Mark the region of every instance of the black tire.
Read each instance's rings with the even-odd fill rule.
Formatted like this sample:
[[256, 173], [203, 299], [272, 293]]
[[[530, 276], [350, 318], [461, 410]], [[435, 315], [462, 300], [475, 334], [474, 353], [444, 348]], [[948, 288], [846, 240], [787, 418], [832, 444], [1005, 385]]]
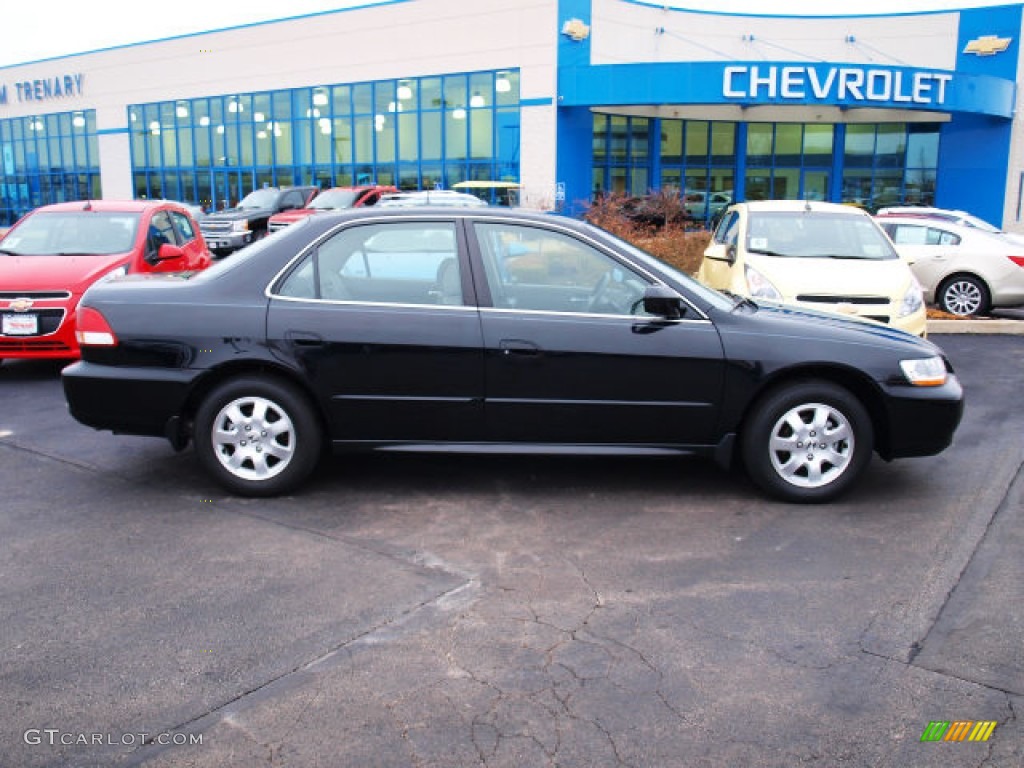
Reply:
[[779, 387], [767, 393], [752, 407], [750, 416], [741, 436], [741, 452], [748, 474], [759, 487], [770, 495], [788, 502], [815, 503], [830, 501], [845, 492], [858, 478], [869, 463], [873, 449], [874, 434], [870, 417], [862, 403], [846, 389], [824, 380], [804, 380]]
[[951, 314], [963, 317], [987, 314], [991, 307], [991, 299], [989, 289], [983, 281], [976, 277], [964, 274], [951, 276], [941, 286], [937, 295], [937, 303], [942, 310]]
[[196, 414], [194, 436], [196, 452], [203, 467], [231, 492], [244, 496], [263, 497], [282, 494], [299, 486], [315, 468], [321, 454], [322, 432], [319, 421], [305, 396], [291, 385], [279, 379], [253, 376], [243, 376], [224, 382], [211, 391], [202, 402]]

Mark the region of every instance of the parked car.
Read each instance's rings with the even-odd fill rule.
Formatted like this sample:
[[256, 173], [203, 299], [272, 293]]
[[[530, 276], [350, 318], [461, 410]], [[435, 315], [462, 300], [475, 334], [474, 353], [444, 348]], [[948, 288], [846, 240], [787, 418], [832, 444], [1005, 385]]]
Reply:
[[687, 190], [684, 194], [684, 205], [688, 216], [695, 219], [704, 220], [709, 217], [714, 217], [730, 205], [733, 201], [733, 195], [732, 190], [720, 191]]
[[80, 352], [75, 330], [78, 304], [87, 287], [113, 276], [128, 273], [157, 273], [202, 270], [211, 264], [211, 256], [194, 220], [183, 207], [166, 201], [127, 201], [95, 200], [46, 205], [21, 218], [0, 242], [0, 358], [76, 358]]
[[269, 220], [274, 214], [303, 208], [308, 205], [320, 189], [314, 186], [281, 187], [269, 187], [256, 190], [245, 196], [236, 207], [206, 215], [199, 224], [211, 250], [219, 257], [226, 256], [267, 235]]
[[317, 194], [305, 207], [286, 211], [272, 215], [268, 223], [268, 231], [274, 232], [309, 216], [331, 210], [373, 206], [379, 201], [382, 195], [399, 192], [395, 186], [373, 185], [371, 186], [355, 186], [331, 188]]
[[1024, 235], [1003, 230], [980, 218], [964, 211], [920, 206], [900, 206], [882, 208], [878, 210], [876, 217], [881, 219], [891, 215], [938, 220], [1002, 236], [1019, 244], [1024, 244]]
[[100, 430], [165, 437], [179, 450], [193, 440], [199, 462], [232, 492], [260, 497], [294, 490], [310, 474], [326, 444], [338, 449], [657, 454], [704, 454], [726, 465], [736, 459], [765, 492], [795, 502], [825, 501], [852, 487], [875, 451], [885, 459], [938, 453], [949, 445], [962, 412], [962, 389], [948, 361], [934, 344], [875, 323], [724, 296], [594, 226], [557, 216], [498, 208], [363, 209], [314, 216], [189, 279], [114, 280], [93, 287], [82, 302], [83, 359], [62, 372], [72, 416]]
[[378, 206], [383, 207], [436, 206], [455, 207], [486, 207], [488, 203], [474, 195], [447, 190], [427, 190], [421, 191], [401, 192], [382, 196]]
[[747, 297], [836, 312], [872, 320], [921, 336], [926, 334], [926, 313], [922, 290], [908, 266], [870, 215], [856, 207], [838, 204], [789, 200], [739, 203], [729, 207], [717, 227], [698, 270], [698, 279], [710, 287]]
[[910, 216], [884, 215], [877, 219], [898, 249], [911, 263], [911, 267], [924, 289], [926, 301], [933, 302], [943, 311], [960, 316], [987, 314], [993, 307], [1007, 307], [1024, 305], [1024, 245], [991, 232], [942, 220]]

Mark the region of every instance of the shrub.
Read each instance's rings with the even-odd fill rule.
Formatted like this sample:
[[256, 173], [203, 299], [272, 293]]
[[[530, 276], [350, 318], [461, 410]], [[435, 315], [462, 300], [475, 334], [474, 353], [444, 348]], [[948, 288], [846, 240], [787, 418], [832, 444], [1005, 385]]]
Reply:
[[588, 222], [644, 250], [687, 274], [694, 275], [698, 269], [705, 249], [710, 241], [711, 233], [701, 225], [688, 219], [681, 198], [672, 191], [662, 191], [640, 198], [614, 194], [601, 197], [591, 204], [583, 216]]

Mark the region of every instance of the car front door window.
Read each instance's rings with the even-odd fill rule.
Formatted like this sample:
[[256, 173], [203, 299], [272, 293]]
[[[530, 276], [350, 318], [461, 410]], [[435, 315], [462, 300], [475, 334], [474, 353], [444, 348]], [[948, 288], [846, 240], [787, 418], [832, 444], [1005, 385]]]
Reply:
[[595, 247], [561, 232], [512, 224], [479, 222], [474, 225], [493, 302], [496, 307], [547, 312], [622, 315], [643, 314], [642, 301], [648, 281]]

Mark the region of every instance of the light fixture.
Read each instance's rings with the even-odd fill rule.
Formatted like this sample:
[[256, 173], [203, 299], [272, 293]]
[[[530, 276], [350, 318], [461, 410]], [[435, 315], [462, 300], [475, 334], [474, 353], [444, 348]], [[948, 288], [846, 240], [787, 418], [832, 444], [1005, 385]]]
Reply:
[[85, 127], [86, 122], [84, 116], [79, 113], [75, 113], [73, 117], [72, 122], [73, 126], [80, 128]]
[[495, 84], [495, 88], [498, 93], [506, 93], [511, 91], [511, 82], [503, 73], [497, 77]]
[[233, 100], [228, 103], [228, 111], [232, 113], [238, 113], [244, 111], [244, 106], [237, 101]]
[[403, 105], [400, 102], [390, 101], [387, 109], [389, 113], [402, 112], [404, 109]]
[[313, 104], [317, 106], [325, 106], [328, 102], [328, 98], [327, 94], [322, 91], [314, 91], [313, 98]]
[[397, 89], [397, 98], [400, 100], [407, 100], [411, 99], [413, 95], [412, 90], [408, 85], [400, 84]]
[[265, 114], [261, 112], [254, 112], [253, 118], [255, 122], [263, 122], [265, 119]]
[[224, 125], [221, 124], [216, 127], [216, 133], [219, 134], [223, 134], [225, 133], [225, 129]]
[[458, 107], [452, 111], [452, 118], [456, 120], [464, 120], [466, 117], [466, 111], [463, 107]]
[[256, 135], [258, 139], [266, 139], [268, 134], [265, 130], [259, 130]]
[[159, 121], [152, 121], [149, 125], [150, 130], [158, 133], [160, 129], [160, 125]]
[[319, 109], [313, 108], [306, 110], [306, 117], [319, 118], [321, 117], [321, 113]]
[[134, 112], [130, 112], [130, 121], [132, 122], [136, 122], [138, 118], [137, 114]]
[[280, 126], [281, 125], [275, 125], [273, 129], [274, 136], [277, 137], [281, 137], [283, 134], [283, 132]]
[[210, 125], [210, 118], [207, 116], [202, 116], [199, 121], [199, 126], [206, 127]]
[[319, 121], [319, 128], [321, 133], [326, 135], [332, 133], [332, 125], [330, 120], [326, 118], [321, 118]]
[[187, 118], [189, 114], [187, 107], [183, 104], [179, 104], [176, 108], [176, 116], [179, 118]]
[[382, 132], [386, 123], [386, 117], [380, 113], [375, 116], [375, 130], [378, 132]]
[[483, 96], [478, 93], [474, 93], [470, 100], [470, 107], [475, 108], [485, 107], [485, 100]]

